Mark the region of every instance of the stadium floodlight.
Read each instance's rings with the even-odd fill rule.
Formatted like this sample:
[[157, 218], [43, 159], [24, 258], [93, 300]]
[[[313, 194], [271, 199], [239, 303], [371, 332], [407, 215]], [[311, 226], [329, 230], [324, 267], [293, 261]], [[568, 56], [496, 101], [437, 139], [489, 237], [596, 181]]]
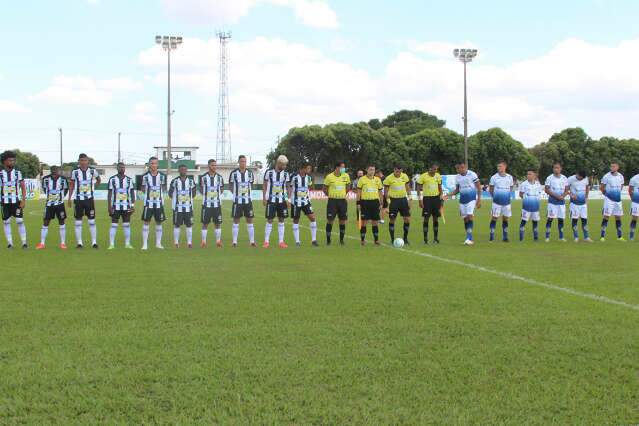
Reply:
[[478, 53], [478, 49], [469, 49], [464, 48], [460, 49], [453, 49], [453, 56], [463, 63], [464, 69], [464, 112], [463, 116], [464, 128], [464, 160], [467, 167], [468, 167], [468, 125], [467, 102], [467, 64], [471, 62], [476, 57]]
[[167, 149], [166, 153], [167, 167], [167, 178], [169, 177], [171, 168], [171, 160], [172, 156], [171, 149], [171, 117], [173, 112], [171, 108], [171, 51], [177, 49], [177, 47], [183, 43], [183, 36], [166, 36], [156, 35], [155, 40], [156, 44], [160, 45], [167, 53]]

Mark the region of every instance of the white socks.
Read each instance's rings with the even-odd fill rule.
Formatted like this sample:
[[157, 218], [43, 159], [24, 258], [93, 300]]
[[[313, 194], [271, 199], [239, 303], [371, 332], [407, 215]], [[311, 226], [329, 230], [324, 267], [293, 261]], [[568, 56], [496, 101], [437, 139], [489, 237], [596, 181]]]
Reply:
[[117, 231], [118, 225], [117, 223], [112, 223], [110, 229], [109, 235], [110, 239], [110, 245], [113, 246], [115, 245], [115, 239]]
[[239, 233], [239, 224], [233, 223], [232, 228], [232, 236], [233, 244], [237, 244], [238, 237]]
[[20, 218], [17, 218], [16, 221], [18, 228], [20, 237], [23, 244], [26, 244], [27, 242], [26, 227], [24, 223], [24, 219]]
[[48, 226], [43, 225], [41, 229], [41, 244], [45, 244], [47, 235], [48, 233]]
[[162, 247], [163, 228], [161, 224], [156, 224], [156, 247]]
[[179, 244], [180, 236], [180, 228], [178, 227], [179, 228], [174, 227], [173, 233], [174, 237], [174, 244], [178, 245]]
[[60, 242], [61, 244], [65, 244], [66, 242], [66, 226], [67, 225], [63, 224], [59, 226]]
[[148, 244], [149, 230], [150, 227], [149, 224], [145, 223], [144, 222], [142, 231], [143, 243], [143, 248], [147, 248]]
[[310, 223], [310, 227], [311, 231], [312, 241], [316, 241], [317, 233], [317, 221], [316, 223], [315, 221]]
[[75, 223], [75, 233], [77, 244], [81, 245], [83, 244], [82, 237], [82, 220], [76, 220]]
[[279, 243], [283, 243], [284, 242], [285, 230], [285, 225], [283, 222], [279, 222], [281, 223], [278, 223], [278, 231]]
[[221, 241], [222, 228], [217, 228], [215, 229], [216, 241]]
[[192, 245], [192, 227], [187, 227], [186, 229], [187, 243], [188, 245]]
[[125, 243], [127, 246], [130, 245], [131, 237], [131, 228], [130, 223], [123, 223], [122, 227], [123, 226], [125, 238]]
[[207, 240], [208, 229], [202, 229], [201, 232], [201, 239], [204, 244], [205, 242], [206, 244]]
[[88, 221], [93, 245], [97, 244], [97, 232], [95, 219], [89, 219]]
[[8, 220], [3, 222], [4, 224], [4, 230], [7, 242], [9, 245], [13, 245], [12, 234], [10, 220]]
[[299, 224], [295, 224], [295, 222], [292, 226], [294, 237], [296, 243], [300, 243], [300, 239]]
[[255, 234], [254, 230], [254, 226], [251, 222], [251, 224], [247, 224], [247, 226], [249, 237], [250, 243], [253, 244], [255, 243], [255, 238], [254, 234]]
[[268, 221], [265, 226], [265, 235], [264, 240], [265, 242], [269, 242], [272, 229], [272, 223], [268, 223]]

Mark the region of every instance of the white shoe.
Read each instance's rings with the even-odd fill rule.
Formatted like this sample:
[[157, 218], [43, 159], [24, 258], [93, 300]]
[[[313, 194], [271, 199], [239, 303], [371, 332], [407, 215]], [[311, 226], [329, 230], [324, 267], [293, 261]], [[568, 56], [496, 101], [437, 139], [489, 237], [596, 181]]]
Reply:
[[471, 239], [467, 239], [464, 241], [464, 245], [470, 245], [470, 246], [474, 245], [474, 241], [470, 240]]
[[160, 244], [161, 245], [156, 245], [156, 249], [163, 250], [164, 250], [164, 247]]
[[380, 220], [379, 222], [380, 224], [384, 224], [386, 222], [384, 220]]
[[575, 238], [574, 241], [576, 243], [580, 242], [579, 241], [579, 238]]
[[546, 238], [545, 241], [547, 243], [551, 242], [550, 241], [550, 238]]
[[148, 250], [148, 246], [144, 245], [141, 249], [141, 250], [146, 251]]
[[583, 240], [585, 241], [583, 242], [589, 243], [593, 243], [593, 240], [591, 238], [587, 238]]
[[561, 242], [565, 242], [568, 241], [564, 238], [558, 240]]

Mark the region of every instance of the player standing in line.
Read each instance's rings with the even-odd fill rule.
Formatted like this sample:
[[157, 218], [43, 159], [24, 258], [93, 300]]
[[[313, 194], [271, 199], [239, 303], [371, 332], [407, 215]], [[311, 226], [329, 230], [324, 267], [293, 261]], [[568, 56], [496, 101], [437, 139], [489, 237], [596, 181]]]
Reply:
[[328, 197], [326, 214], [327, 218], [326, 231], [326, 239], [327, 245], [331, 245], [331, 238], [333, 223], [336, 217], [339, 219], [339, 230], [340, 244], [344, 246], [344, 242], [347, 219], [347, 211], [348, 207], [347, 202], [347, 198], [351, 182], [350, 176], [346, 173], [345, 162], [340, 162], [335, 165], [334, 171], [326, 176], [323, 183], [323, 191]]
[[557, 218], [558, 224], [559, 240], [565, 243], [564, 232], [564, 223], [566, 214], [565, 205], [565, 198], [568, 193], [568, 181], [566, 176], [561, 173], [563, 167], [557, 162], [553, 164], [553, 174], [549, 175], [545, 182], [545, 192], [548, 196], [547, 216], [546, 227], [546, 242], [550, 242], [550, 234], [553, 220]]
[[361, 246], [365, 245], [365, 241], [367, 230], [367, 225], [370, 221], [372, 225], [372, 231], [375, 245], [379, 245], [379, 233], [378, 222], [380, 218], [380, 211], [384, 194], [383, 193], [383, 186], [381, 181], [375, 174], [375, 166], [369, 165], [367, 168], [367, 174], [357, 179], [357, 200], [359, 201], [361, 222], [360, 231]]
[[630, 241], [634, 241], [635, 234], [637, 226], [637, 222], [639, 219], [639, 173], [631, 178], [628, 189], [630, 197], [632, 202], [631, 209], [631, 215], [632, 217], [630, 227], [630, 232], [629, 237]]
[[534, 241], [538, 241], [539, 237], [538, 227], [540, 219], [540, 205], [541, 195], [543, 191], [541, 185], [538, 181], [536, 172], [530, 169], [527, 173], [527, 180], [520, 185], [519, 188], [520, 197], [522, 200], [522, 219], [521, 219], [519, 236], [521, 241], [523, 241], [525, 233], [525, 228], [528, 221], [532, 221], [533, 235]]
[[60, 238], [60, 248], [66, 251], [66, 229], [65, 225], [66, 215], [66, 211], [64, 203], [65, 198], [69, 190], [68, 182], [66, 178], [60, 175], [60, 169], [56, 166], [51, 166], [50, 175], [45, 176], [42, 180], [42, 189], [46, 197], [46, 203], [44, 215], [43, 224], [41, 231], [41, 240], [36, 249], [44, 249], [48, 232], [48, 228], [50, 221], [56, 218], [58, 218]]
[[610, 215], [615, 217], [617, 235], [618, 241], [626, 241], [623, 237], [622, 230], [623, 204], [622, 206], [621, 193], [624, 182], [624, 177], [619, 171], [619, 164], [613, 161], [610, 166], [610, 171], [602, 179], [600, 183], [600, 189], [604, 197], [603, 218], [601, 226], [601, 242], [605, 241], [606, 232]]
[[26, 188], [21, 171], [15, 169], [16, 161], [16, 154], [11, 151], [5, 151], [0, 156], [0, 161], [3, 167], [0, 171], [0, 203], [2, 207], [2, 217], [4, 225], [4, 230], [9, 249], [13, 248], [13, 242], [11, 226], [11, 217], [15, 218], [22, 244], [23, 249], [28, 248], [26, 230], [23, 217], [26, 197]]
[[[385, 196], [382, 203], [382, 208], [380, 212], [380, 217], [379, 224], [385, 224], [385, 219], [384, 221], [385, 216], [388, 212], [388, 200]], [[377, 170], [376, 175], [382, 182], [386, 179], [382, 170]]]
[[122, 225], [125, 237], [125, 249], [134, 249], [131, 245], [131, 230], [130, 223], [131, 215], [134, 213], [136, 197], [135, 190], [135, 184], [133, 180], [125, 174], [126, 170], [124, 163], [117, 163], [117, 175], [111, 177], [108, 182], [108, 213], [112, 220], [109, 236], [110, 238], [110, 244], [107, 250], [113, 250], [115, 247], [115, 241], [118, 225], [121, 218], [122, 220]]
[[196, 185], [192, 178], [187, 175], [187, 166], [182, 164], [178, 167], [179, 176], [174, 178], [171, 182], [169, 189], [169, 195], [172, 200], [174, 235], [174, 242], [175, 248], [179, 248], [180, 234], [181, 227], [183, 224], [186, 228], [187, 246], [190, 250], [192, 246], [193, 205], [193, 199], [196, 193]]
[[251, 246], [256, 247], [255, 241], [253, 220], [254, 216], [251, 194], [254, 177], [253, 172], [247, 168], [247, 160], [244, 155], [240, 155], [238, 159], [239, 167], [231, 172], [229, 179], [230, 188], [233, 194], [234, 200], [232, 208], [233, 225], [232, 229], [233, 247], [237, 247], [237, 241], [239, 233], [239, 225], [242, 217], [246, 217], [247, 229]]
[[586, 242], [593, 242], [592, 241], [589, 235], [588, 224], [588, 212], [587, 203], [590, 189], [590, 185], [585, 171], [578, 171], [576, 174], [568, 178], [567, 184], [570, 197], [570, 213], [572, 222], [573, 236], [575, 242], [579, 242], [578, 223], [581, 219], [582, 230], [585, 243]]
[[222, 247], [221, 233], [222, 217], [222, 207], [221, 196], [224, 190], [224, 182], [223, 178], [216, 170], [216, 160], [211, 158], [208, 162], [208, 171], [199, 177], [199, 187], [203, 197], [201, 216], [201, 222], [202, 226], [201, 235], [201, 247], [205, 248], [207, 244], [208, 225], [213, 221], [215, 228], [216, 243], [217, 247]]
[[384, 199], [390, 199], [389, 218], [389, 231], [392, 244], [395, 239], [395, 222], [398, 214], [401, 214], [403, 219], [403, 238], [406, 245], [409, 245], [408, 237], [410, 226], [410, 204], [408, 198], [411, 181], [407, 174], [403, 173], [403, 168], [399, 165], [394, 166], [394, 173], [388, 176], [383, 182], [384, 188]]
[[506, 172], [508, 164], [504, 161], [500, 161], [497, 166], [497, 173], [490, 178], [489, 187], [489, 191], [492, 197], [492, 203], [491, 214], [492, 218], [490, 224], [490, 240], [492, 243], [495, 239], [496, 224], [500, 217], [502, 218], [502, 242], [509, 242], [508, 231], [509, 223], [509, 219], [512, 215], [511, 202], [511, 195], [514, 184], [512, 176]]
[[[357, 194], [357, 191], [358, 187], [357, 187], [359, 179], [364, 176], [365, 172], [363, 170], [359, 170], [356, 172], [356, 176], [355, 178], [351, 183], [351, 191]], [[361, 207], [360, 209], [361, 200], [356, 200], [356, 219], [358, 228], [361, 228], [362, 221], [361, 216]]]
[[95, 209], [94, 190], [95, 186], [100, 184], [101, 180], [98, 171], [94, 168], [89, 166], [89, 157], [83, 153], [78, 157], [78, 168], [74, 169], [71, 174], [68, 205], [71, 209], [71, 198], [74, 197], [74, 205], [75, 233], [78, 249], [83, 248], [82, 231], [83, 221], [83, 217], [87, 215], [92, 242], [92, 248], [98, 249], [97, 238], [97, 233], [95, 215]]
[[420, 208], [422, 208], [423, 224], [423, 231], [424, 243], [428, 245], [429, 221], [432, 216], [433, 223], [434, 243], [439, 244], [438, 234], [439, 228], [439, 218], [441, 214], [442, 200], [443, 191], [442, 190], [442, 177], [438, 171], [439, 166], [435, 163], [430, 166], [429, 171], [422, 174], [416, 180]]
[[263, 189], [263, 204], [265, 207], [265, 216], [266, 220], [265, 229], [265, 236], [263, 248], [269, 248], [270, 244], [270, 236], [272, 229], [273, 220], [277, 215], [278, 219], [278, 227], [279, 247], [284, 249], [288, 247], [284, 240], [285, 236], [285, 221], [288, 216], [288, 208], [287, 187], [290, 181], [289, 173], [285, 170], [288, 164], [288, 160], [286, 156], [280, 155], [276, 161], [275, 167], [266, 171], [264, 176]]
[[312, 186], [312, 178], [310, 175], [311, 167], [309, 163], [304, 163], [300, 168], [298, 173], [293, 175], [290, 180], [288, 191], [288, 199], [291, 206], [291, 215], [293, 219], [293, 233], [297, 247], [301, 245], [300, 239], [299, 224], [301, 214], [304, 213], [308, 218], [310, 222], [311, 235], [312, 239], [312, 246], [317, 247], [318, 245], [316, 236], [317, 234], [317, 226], [316, 217], [312, 207], [309, 195], [309, 190]]
[[145, 194], [144, 203], [144, 207], [142, 215], [143, 225], [143, 243], [142, 250], [148, 250], [148, 239], [149, 235], [150, 221], [155, 220], [156, 249], [164, 249], [162, 242], [163, 228], [162, 224], [166, 219], [164, 207], [164, 195], [166, 191], [167, 180], [166, 175], [159, 171], [159, 163], [157, 157], [151, 157], [148, 163], [149, 167], [149, 171], [142, 176], [142, 190]]
[[481, 194], [482, 190], [480, 181], [476, 173], [468, 169], [466, 163], [462, 162], [456, 165], [457, 174], [455, 180], [456, 187], [454, 191], [448, 195], [452, 197], [459, 193], [460, 194], [459, 203], [460, 214], [464, 220], [466, 235], [465, 245], [473, 245], [474, 209], [481, 209]]

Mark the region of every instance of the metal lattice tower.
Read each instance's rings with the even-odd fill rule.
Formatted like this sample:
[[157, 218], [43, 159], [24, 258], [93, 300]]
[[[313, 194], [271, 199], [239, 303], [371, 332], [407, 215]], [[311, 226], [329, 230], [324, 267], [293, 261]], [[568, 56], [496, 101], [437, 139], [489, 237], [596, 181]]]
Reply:
[[228, 51], [227, 47], [231, 37], [231, 32], [218, 32], [217, 36], [219, 40], [219, 54], [220, 58], [219, 73], [218, 119], [216, 149], [216, 160], [220, 163], [228, 163], [232, 162], [231, 149], [231, 139], [229, 115], [228, 71]]

